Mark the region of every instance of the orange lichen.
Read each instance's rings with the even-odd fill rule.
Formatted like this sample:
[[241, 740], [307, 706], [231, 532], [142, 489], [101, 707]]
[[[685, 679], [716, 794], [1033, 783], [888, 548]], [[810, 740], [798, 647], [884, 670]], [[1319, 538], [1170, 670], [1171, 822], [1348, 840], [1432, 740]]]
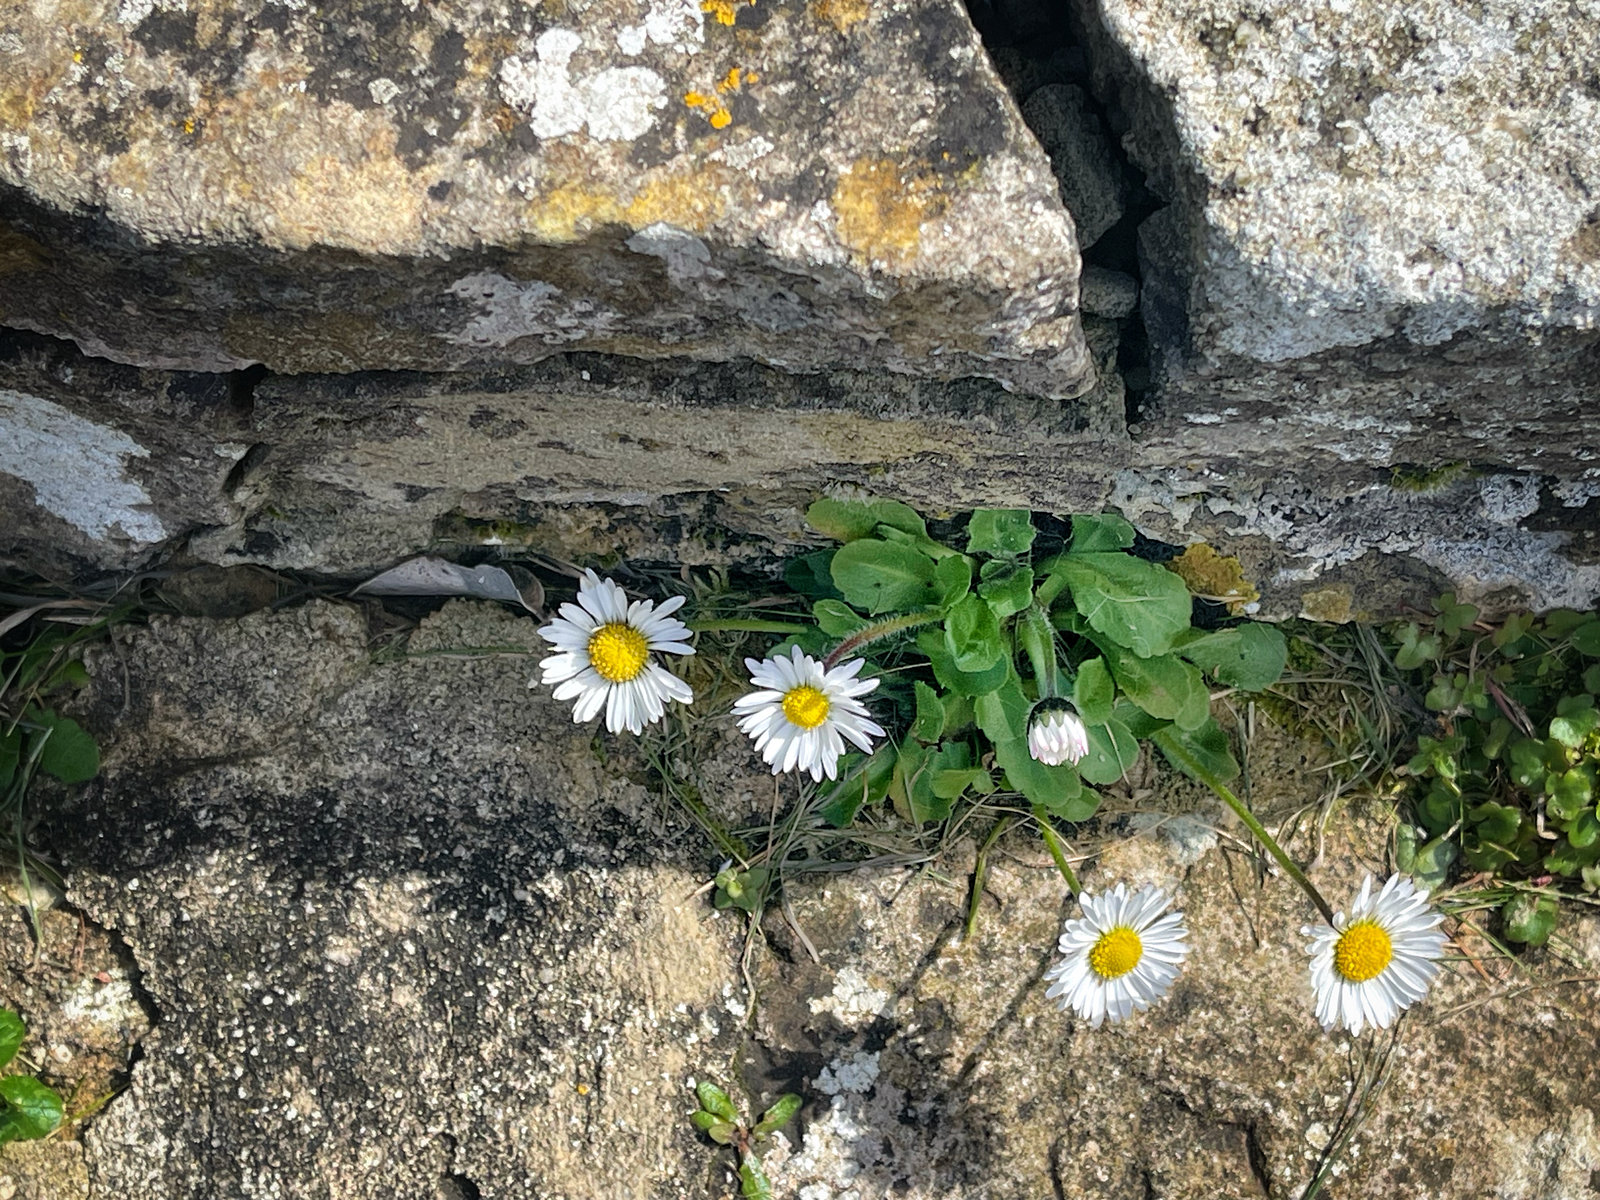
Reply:
[[832, 198], [841, 240], [862, 259], [894, 268], [905, 267], [919, 254], [922, 223], [944, 208], [937, 176], [890, 160], [858, 159], [835, 185]]
[[709, 124], [715, 129], [721, 130], [731, 123], [732, 119], [730, 112], [724, 108], [713, 113], [709, 119]]
[[816, 16], [831, 23], [840, 34], [847, 34], [852, 27], [867, 18], [870, 8], [869, 0], [816, 0], [812, 8]]
[[[701, 0], [700, 7], [702, 11], [713, 15], [718, 22], [727, 26], [733, 26], [736, 20], [738, 5], [738, 0]], [[748, 0], [753, 7], [755, 0]]]

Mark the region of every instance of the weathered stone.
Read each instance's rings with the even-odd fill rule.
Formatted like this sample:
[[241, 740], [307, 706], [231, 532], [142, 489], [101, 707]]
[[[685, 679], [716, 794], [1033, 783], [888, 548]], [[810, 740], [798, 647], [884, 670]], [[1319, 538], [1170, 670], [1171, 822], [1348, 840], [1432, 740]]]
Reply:
[[1102, 90], [1120, 104], [1132, 125], [1124, 144], [1168, 207], [1141, 227], [1145, 311], [1159, 385], [1142, 418], [1148, 457], [1202, 462], [1222, 476], [1239, 476], [1241, 458], [1304, 478], [1325, 468], [1328, 439], [1354, 445], [1360, 462], [1380, 466], [1468, 461], [1579, 480], [1596, 478], [1600, 442], [1583, 416], [1600, 364], [1600, 206], [1600, 144], [1593, 135], [1600, 102], [1588, 80], [1600, 48], [1600, 26], [1591, 7], [1559, 2], [1395, 5], [1359, 0], [1308, 16], [1303, 6], [1277, 1], [1244, 9], [1230, 0], [1079, 0], [1078, 9]]
[[[790, 913], [819, 959], [813, 962], [785, 921], [769, 917], [767, 935], [783, 951], [760, 962], [758, 1027], [768, 1062], [819, 1062], [811, 1083], [820, 1096], [791, 1158], [774, 1170], [774, 1185], [817, 1200], [894, 1195], [921, 1200], [976, 1194], [1001, 1200], [1047, 1197], [1296, 1197], [1325, 1165], [1339, 1194], [1431, 1200], [1489, 1195], [1580, 1200], [1600, 1162], [1592, 1061], [1563, 1061], [1562, 1045], [1584, 1046], [1600, 1032], [1592, 982], [1574, 981], [1556, 961], [1536, 966], [1538, 991], [1525, 992], [1505, 964], [1489, 961], [1497, 981], [1487, 986], [1465, 963], [1448, 967], [1427, 1001], [1389, 1034], [1322, 1034], [1314, 1019], [1301, 928], [1315, 912], [1286, 878], [1258, 882], [1252, 864], [1218, 848], [1219, 805], [1198, 813], [1147, 821], [1153, 833], [1096, 844], [1099, 865], [1082, 879], [1088, 889], [1153, 882], [1175, 891], [1190, 928], [1193, 952], [1169, 999], [1152, 1012], [1097, 1031], [1045, 999], [1043, 979], [1063, 917], [1077, 914], [1041, 845], [1012, 842], [993, 856], [973, 939], [962, 941], [968, 895], [959, 881], [893, 872], [792, 882]], [[1357, 886], [1383, 830], [1376, 823], [1336, 828], [1315, 878], [1339, 903]], [[1276, 800], [1314, 803], [1320, 783], [1313, 768], [1263, 764]], [[1142, 810], [1192, 806], [1198, 794], [1161, 784], [1141, 796]], [[1600, 946], [1600, 921], [1579, 917], [1575, 944]], [[1371, 1114], [1345, 1125], [1370, 1088]], [[1472, 954], [1487, 944], [1458, 932]]]
[[[1152, 881], [1177, 890], [1195, 953], [1161, 1009], [1094, 1032], [1044, 999], [1041, 976], [1070, 903], [1047, 855], [1025, 838], [996, 845], [973, 940], [961, 942], [967, 902], [961, 852], [939, 872], [790, 873], [750, 961], [756, 995], [742, 990], [743, 922], [714, 914], [700, 885], [714, 867], [689, 819], [636, 779], [631, 744], [572, 727], [566, 708], [522, 687], [539, 647], [528, 617], [457, 601], [375, 663], [359, 611], [324, 603], [231, 621], [159, 620], [93, 660], [83, 716], [106, 742], [106, 772], [48, 824], [68, 860], [70, 896], [127, 938], [160, 1016], [126, 1090], [84, 1129], [91, 1200], [259, 1194], [342, 1200], [373, 1197], [694, 1200], [732, 1192], [714, 1148], [688, 1131], [689, 1077], [729, 1083], [745, 1108], [800, 1089], [807, 1105], [766, 1159], [780, 1195], [816, 1200], [1080, 1197], [1295, 1196], [1324, 1161], [1353, 1196], [1578, 1200], [1600, 1162], [1590, 1059], [1599, 1028], [1592, 981], [1540, 951], [1512, 970], [1464, 925], [1450, 930], [1495, 982], [1456, 962], [1390, 1039], [1323, 1035], [1313, 1021], [1299, 926], [1315, 917], [1296, 889], [1237, 854], [1228, 823], [1204, 790], [1139, 767], [1134, 818], [1080, 832], [1087, 885]], [[705, 723], [687, 743], [716, 745], [681, 768], [729, 821], [772, 805], [773, 784], [741, 736]], [[1289, 810], [1313, 804], [1324, 781], [1315, 752], [1264, 723], [1250, 756], [1255, 794]], [[1336, 821], [1314, 875], [1339, 900], [1385, 845], [1388, 821]], [[1387, 1077], [1348, 1145], [1337, 1144], [1354, 1068], [1389, 1055]], [[1584, 960], [1600, 955], [1600, 920], [1571, 913], [1562, 934]], [[687, 662], [706, 704], [720, 670], [708, 654]]]
[[[73, 562], [124, 568], [144, 565], [159, 548], [187, 540], [193, 554], [228, 566], [246, 562], [325, 572], [368, 571], [435, 545], [499, 544], [579, 557], [626, 555], [687, 563], [768, 562], [806, 537], [800, 513], [825, 485], [852, 482], [897, 491], [931, 512], [986, 503], [1098, 508], [1106, 492], [1106, 466], [1126, 456], [1118, 380], [1073, 403], [1009, 393], [987, 379], [949, 383], [847, 372], [802, 377], [746, 364], [649, 363], [596, 356], [565, 356], [533, 367], [496, 374], [270, 377], [231, 407], [227, 379], [131, 371], [26, 338], [21, 367], [0, 366], [0, 494], [11, 520], [0, 524], [0, 552], [28, 569], [68, 572]], [[33, 410], [62, 408], [45, 453], [28, 450]], [[210, 379], [217, 398], [209, 408], [184, 398], [188, 380]], [[64, 410], [67, 381], [87, 402]], [[1113, 343], [1096, 349], [1102, 362], [1115, 363]], [[1041, 476], [1039, 462], [1065, 462]]]
[[1137, 309], [1139, 291], [1137, 281], [1130, 275], [1100, 267], [1091, 266], [1084, 270], [1081, 280], [1080, 306], [1085, 313], [1105, 318], [1117, 319], [1129, 316]]
[[1032, 93], [1022, 106], [1022, 115], [1049, 155], [1060, 187], [1061, 199], [1072, 216], [1080, 246], [1087, 250], [1120, 219], [1124, 210], [1124, 186], [1120, 164], [1116, 160], [1098, 117], [1091, 111], [1087, 95], [1078, 87], [1062, 84], [1049, 84]]
[[133, 1071], [132, 1084], [85, 1133], [94, 1198], [277, 1195], [316, 1200], [399, 1196], [446, 1200], [472, 1195], [578, 1200], [594, 1197], [701, 1199], [704, 1151], [685, 1120], [688, 1080], [720, 1069], [741, 1019], [735, 985], [742, 928], [697, 897], [699, 849], [624, 772], [627, 756], [599, 755], [564, 707], [526, 689], [540, 643], [532, 619], [459, 604], [431, 619], [410, 641], [415, 656], [372, 667], [361, 612], [321, 603], [232, 622], [163, 621], [129, 639], [120, 654], [98, 658], [86, 717], [106, 740], [106, 774], [80, 796], [55, 836], [72, 860], [72, 900], [112, 923], [132, 947], [161, 1020]]
[[400, 8], [351, 0], [318, 11], [260, 0], [181, 6], [147, 0], [61, 1], [0, 16], [0, 324], [73, 337], [87, 352], [141, 365], [218, 371], [264, 363], [277, 370], [440, 369], [532, 362], [569, 349], [723, 360], [744, 356], [794, 369], [871, 365], [943, 378], [984, 375], [1033, 393], [1069, 398], [1092, 383], [1074, 310], [1077, 249], [1048, 172], [956, 0], [610, 0], [557, 10], [497, 2]]

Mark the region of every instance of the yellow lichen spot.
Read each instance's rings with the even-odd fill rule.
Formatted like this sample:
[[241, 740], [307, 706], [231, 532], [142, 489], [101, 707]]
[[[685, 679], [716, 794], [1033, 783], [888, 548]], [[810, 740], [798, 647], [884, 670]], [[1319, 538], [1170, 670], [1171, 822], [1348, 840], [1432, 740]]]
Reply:
[[757, 72], [750, 70], [746, 70], [744, 80], [746, 84], [753, 84], [758, 83], [761, 77]]
[[1347, 623], [1353, 619], [1354, 592], [1350, 584], [1342, 583], [1304, 592], [1301, 596], [1301, 616], [1313, 620], [1340, 624]]
[[[731, 124], [732, 116], [724, 103], [715, 95], [710, 95], [697, 91], [691, 91], [685, 94], [684, 103], [689, 107], [697, 109], [703, 113], [712, 127], [719, 130]], [[722, 91], [722, 84], [718, 83], [717, 89]]]
[[1240, 560], [1234, 556], [1223, 556], [1207, 543], [1196, 543], [1168, 563], [1168, 567], [1182, 577], [1192, 593], [1203, 598], [1226, 604], [1230, 611], [1236, 614], [1260, 598], [1259, 590], [1245, 578]]
[[196, 129], [196, 124], [193, 118], [185, 118], [182, 124], [182, 130], [187, 135], [193, 135]]
[[716, 86], [719, 93], [740, 90], [742, 74], [741, 68], [734, 67], [728, 73]]
[[[712, 14], [719, 23], [728, 26], [735, 25], [738, 5], [736, 0], [701, 0], [700, 8], [703, 12]], [[753, 6], [755, 0], [748, 0]]]
[[840, 239], [861, 258], [897, 269], [910, 263], [919, 254], [922, 222], [942, 212], [943, 202], [937, 177], [887, 159], [862, 159], [857, 160], [835, 185], [832, 197]]
[[713, 98], [697, 91], [690, 91], [684, 95], [684, 102], [686, 106], [697, 108], [714, 107], [716, 102]]
[[852, 27], [867, 18], [870, 8], [869, 0], [815, 0], [813, 10], [817, 17], [830, 23], [841, 34], [847, 34]]
[[589, 1086], [585, 1083], [580, 1083], [576, 1085], [576, 1092], [581, 1096], [587, 1096], [591, 1090]]
[[73, 62], [80, 65], [83, 61], [83, 53], [80, 51], [74, 51], [72, 57]]
[[724, 108], [719, 110], [711, 115], [709, 122], [712, 127], [719, 130], [724, 128], [731, 123], [732, 117], [728, 110]]
[[626, 221], [636, 229], [658, 222], [664, 222], [691, 232], [705, 231], [722, 216], [728, 206], [723, 191], [726, 181], [721, 169], [709, 168], [654, 177], [639, 188], [623, 212]]

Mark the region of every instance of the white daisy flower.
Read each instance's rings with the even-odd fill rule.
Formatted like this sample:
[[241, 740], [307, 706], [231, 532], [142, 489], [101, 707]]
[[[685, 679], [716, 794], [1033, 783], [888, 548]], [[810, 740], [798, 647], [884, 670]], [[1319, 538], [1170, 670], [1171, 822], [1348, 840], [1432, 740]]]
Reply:
[[748, 658], [744, 661], [757, 690], [735, 701], [733, 712], [740, 717], [739, 728], [752, 738], [774, 774], [792, 770], [809, 771], [815, 781], [837, 778], [837, 761], [845, 752], [844, 739], [870, 753], [872, 736], [882, 737], [886, 731], [870, 719], [867, 709], [857, 698], [877, 688], [878, 679], [856, 679], [865, 662], [858, 658], [825, 671], [823, 664], [795, 647], [790, 657], [777, 656], [764, 661]]
[[670, 615], [684, 603], [684, 597], [673, 597], [657, 607], [652, 600], [628, 601], [622, 588], [610, 579], [602, 579], [587, 569], [579, 586], [576, 604], [562, 604], [559, 617], [538, 631], [558, 652], [541, 660], [542, 679], [529, 684], [555, 685], [555, 700], [575, 699], [573, 722], [584, 723], [605, 707], [607, 729], [616, 734], [625, 728], [636, 735], [663, 715], [667, 699], [689, 704], [693, 698], [692, 688], [651, 659], [651, 651], [692, 656], [688, 627]]
[[1101, 897], [1085, 892], [1078, 897], [1084, 916], [1067, 921], [1057, 947], [1065, 957], [1046, 971], [1044, 979], [1054, 981], [1046, 992], [1047, 999], [1059, 998], [1062, 1010], [1070, 1007], [1097, 1029], [1106, 1018], [1116, 1023], [1162, 999], [1170, 989], [1189, 950], [1182, 912], [1164, 913], [1170, 899], [1162, 889], [1148, 884], [1131, 891], [1121, 883]]
[[1036, 704], [1029, 718], [1027, 738], [1029, 753], [1037, 761], [1047, 766], [1056, 766], [1066, 763], [1075, 764], [1089, 752], [1087, 731], [1083, 721], [1067, 700], [1056, 698], [1047, 698]]
[[1347, 918], [1344, 912], [1336, 912], [1332, 926], [1304, 927], [1301, 932], [1315, 939], [1307, 949], [1318, 1020], [1329, 1031], [1341, 1024], [1356, 1036], [1366, 1027], [1388, 1029], [1401, 1011], [1424, 997], [1448, 938], [1435, 928], [1444, 916], [1426, 904], [1427, 892], [1417, 890], [1409, 877], [1392, 876], [1375, 897], [1371, 895], [1373, 877], [1368, 874]]

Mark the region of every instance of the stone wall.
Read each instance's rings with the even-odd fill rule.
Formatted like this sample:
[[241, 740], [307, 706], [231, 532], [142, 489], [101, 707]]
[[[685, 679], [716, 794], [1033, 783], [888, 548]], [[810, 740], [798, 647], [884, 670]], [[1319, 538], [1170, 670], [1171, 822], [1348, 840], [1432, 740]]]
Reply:
[[422, 549], [508, 544], [579, 556], [768, 564], [803, 538], [796, 514], [824, 486], [861, 485], [939, 514], [990, 503], [1057, 511], [1117, 506], [1152, 536], [1237, 552], [1261, 586], [1265, 613], [1381, 613], [1449, 586], [1493, 606], [1587, 604], [1600, 596], [1600, 439], [1587, 415], [1600, 381], [1594, 80], [1596, 21], [1554, 2], [1419, 12], [1365, 0], [1310, 18], [1291, 5], [976, 2], [969, 19], [947, 0], [604, 1], [553, 17], [518, 8], [176, 8], [124, 2], [0, 17], [0, 327], [0, 564], [59, 577], [146, 566], [172, 553], [318, 572], [365, 572]]

